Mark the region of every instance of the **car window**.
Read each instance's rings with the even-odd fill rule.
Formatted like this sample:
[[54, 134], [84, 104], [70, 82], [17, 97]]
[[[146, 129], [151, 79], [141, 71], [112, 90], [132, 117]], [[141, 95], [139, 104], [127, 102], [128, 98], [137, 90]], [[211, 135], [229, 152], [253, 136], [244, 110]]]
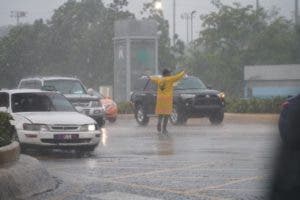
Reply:
[[176, 83], [175, 88], [175, 89], [179, 90], [194, 89], [206, 89], [206, 87], [204, 83], [198, 78], [194, 77], [187, 77], [189, 78], [185, 78], [180, 81]]
[[86, 90], [80, 82], [81, 81], [75, 80], [48, 80], [44, 82], [45, 87], [46, 86], [50, 86], [55, 88], [55, 89], [63, 94], [87, 94]]
[[20, 93], [16, 94], [12, 94], [12, 111], [15, 112], [41, 112], [60, 111], [74, 111], [73, 107], [66, 98], [59, 94], [45, 93]]
[[28, 81], [22, 81], [19, 87], [20, 88], [35, 89], [37, 89], [38, 88], [36, 84], [36, 81], [32, 80]]
[[4, 107], [8, 108], [9, 106], [9, 95], [7, 93], [1, 92], [0, 95], [0, 107]]

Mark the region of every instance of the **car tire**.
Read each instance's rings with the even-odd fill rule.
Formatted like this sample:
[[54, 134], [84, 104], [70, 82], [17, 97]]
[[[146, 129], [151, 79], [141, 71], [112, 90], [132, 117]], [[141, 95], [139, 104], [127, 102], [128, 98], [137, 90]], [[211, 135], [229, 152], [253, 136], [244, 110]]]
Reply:
[[139, 104], [139, 105], [136, 106], [135, 114], [135, 118], [138, 124], [144, 126], [148, 125], [149, 121], [149, 117], [148, 117], [145, 109], [144, 106], [143, 106]]
[[224, 118], [224, 111], [222, 110], [220, 110], [216, 112], [211, 114], [209, 117], [209, 121], [210, 121], [212, 125], [218, 125], [222, 123]]
[[97, 119], [96, 120], [97, 124], [98, 122], [99, 127], [103, 127], [105, 124], [105, 120], [103, 118], [99, 118]]
[[173, 108], [172, 113], [170, 115], [170, 122], [174, 125], [181, 125], [186, 124], [187, 120], [187, 116], [186, 118], [185, 115], [179, 112], [178, 111], [178, 106], [174, 105]]
[[116, 118], [108, 118], [108, 121], [111, 123], [115, 123], [116, 122]]

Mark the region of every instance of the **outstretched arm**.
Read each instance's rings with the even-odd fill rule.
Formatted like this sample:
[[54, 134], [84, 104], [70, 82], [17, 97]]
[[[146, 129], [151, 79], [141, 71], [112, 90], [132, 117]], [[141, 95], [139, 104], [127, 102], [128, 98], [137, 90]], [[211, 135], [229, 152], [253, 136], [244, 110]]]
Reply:
[[159, 77], [149, 76], [151, 77], [149, 77], [151, 81], [157, 84], [158, 84]]
[[168, 77], [168, 80], [173, 82], [177, 82], [178, 81], [182, 78], [183, 78], [184, 74], [185, 76], [185, 71], [183, 71], [173, 76]]

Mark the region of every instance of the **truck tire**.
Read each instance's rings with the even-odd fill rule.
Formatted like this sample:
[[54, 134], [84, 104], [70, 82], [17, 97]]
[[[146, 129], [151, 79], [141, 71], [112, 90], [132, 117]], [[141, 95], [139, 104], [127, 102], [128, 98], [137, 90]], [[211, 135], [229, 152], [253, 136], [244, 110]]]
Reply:
[[212, 125], [218, 125], [222, 123], [224, 118], [224, 111], [222, 110], [220, 110], [214, 113], [211, 113], [209, 117], [209, 121], [210, 121]]
[[136, 106], [135, 113], [135, 118], [138, 124], [142, 126], [144, 126], [148, 125], [149, 121], [149, 117], [147, 115], [146, 110], [143, 105], [139, 104]]
[[170, 122], [174, 125], [181, 125], [186, 124], [187, 120], [187, 118], [184, 113], [179, 112], [178, 110], [178, 106], [174, 105], [173, 108], [172, 113], [170, 115]]

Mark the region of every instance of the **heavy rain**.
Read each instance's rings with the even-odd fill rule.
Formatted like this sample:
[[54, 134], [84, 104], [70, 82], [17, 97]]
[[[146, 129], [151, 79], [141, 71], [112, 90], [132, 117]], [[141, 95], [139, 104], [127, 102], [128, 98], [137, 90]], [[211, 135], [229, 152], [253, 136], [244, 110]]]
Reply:
[[209, 1], [189, 0], [30, 0], [24, 2], [20, 0], [0, 1], [0, 200], [20, 199], [29, 200], [202, 200], [215, 200], [300, 199], [299, 151], [300, 139], [300, 27], [299, 0], [280, 1], [256, 0], [213, 0]]

